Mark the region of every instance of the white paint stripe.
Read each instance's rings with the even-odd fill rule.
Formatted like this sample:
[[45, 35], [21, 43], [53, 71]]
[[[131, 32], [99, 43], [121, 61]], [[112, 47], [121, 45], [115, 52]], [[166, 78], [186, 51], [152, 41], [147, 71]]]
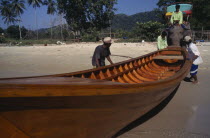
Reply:
[[194, 70], [196, 71], [190, 71], [190, 73], [194, 73], [198, 71], [198, 69]]

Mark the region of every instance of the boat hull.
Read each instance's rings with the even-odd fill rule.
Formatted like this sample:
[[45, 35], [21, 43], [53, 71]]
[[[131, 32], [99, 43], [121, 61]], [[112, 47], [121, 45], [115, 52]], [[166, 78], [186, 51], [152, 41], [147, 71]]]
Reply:
[[[136, 59], [101, 68], [88, 71], [37, 77], [0, 79], [0, 134], [4, 137], [11, 137], [22, 138], [27, 137], [50, 138], [72, 137], [73, 138], [109, 138], [116, 134], [117, 132], [130, 123], [148, 112], [158, 105], [172, 93], [180, 84], [189, 71], [191, 63], [187, 58], [186, 51], [176, 47], [174, 52], [173, 49], [163, 51], [158, 51]], [[182, 54], [182, 57], [176, 56], [171, 59], [167, 59], [169, 54], [173, 56], [177, 54]], [[158, 64], [153, 64], [156, 59]]]
[[[107, 137], [107, 138], [111, 137], [118, 131], [123, 127], [144, 114], [156, 106], [168, 96], [177, 86], [170, 88], [158, 89], [155, 91], [148, 92], [148, 91], [138, 93], [117, 95], [96, 96], [84, 97], [58, 97], [50, 99], [42, 98], [21, 98], [17, 99], [11, 98], [7, 98], [3, 100], [0, 100], [1, 104], [5, 101], [10, 101], [10, 104], [4, 105], [5, 109], [1, 109], [0, 116], [6, 120], [14, 127], [21, 131], [23, 131], [26, 136], [44, 138], [48, 137], [52, 138], [65, 137], [73, 137], [77, 138], [82, 137], [94, 138], [92, 137], [102, 138]], [[3, 134], [8, 131], [0, 129], [0, 134], [7, 136], [8, 134]], [[0, 128], [5, 128], [3, 127], [7, 125], [1, 123]], [[61, 108], [61, 104], [65, 104], [64, 106], [65, 107]], [[55, 107], [60, 105], [59, 110]], [[24, 103], [34, 103], [30, 105]], [[46, 107], [46, 105], [50, 105], [52, 107]], [[14, 132], [10, 133], [10, 134], [14, 135]], [[77, 106], [74, 105], [77, 103]]]

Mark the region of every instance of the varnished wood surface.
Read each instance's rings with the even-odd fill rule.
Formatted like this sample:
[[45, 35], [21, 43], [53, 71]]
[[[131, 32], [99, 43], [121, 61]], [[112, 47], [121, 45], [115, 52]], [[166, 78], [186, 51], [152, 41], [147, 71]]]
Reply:
[[171, 59], [184, 60], [183, 56], [155, 56], [157, 57], [153, 57], [153, 59]]
[[12, 124], [6, 119], [1, 116], [0, 117], [0, 133], [2, 138], [29, 138], [29, 136], [28, 136], [23, 132], [16, 127]]
[[[170, 48], [158, 51], [139, 57], [112, 65], [99, 68], [71, 73], [43, 76], [19, 78], [10, 78], [0, 79], [0, 129], [0, 135], [7, 137], [13, 137], [20, 138], [25, 137], [48, 138], [110, 138], [123, 127], [140, 116], [141, 116], [163, 101], [180, 83], [184, 77], [188, 74], [191, 63], [187, 58], [186, 50], [178, 48]], [[184, 60], [171, 59], [169, 60], [152, 60], [157, 56], [175, 56], [182, 56]]]
[[109, 81], [101, 80], [96, 80], [84, 78], [80, 78], [64, 77], [40, 77], [38, 78], [32, 78], [18, 79], [2, 80], [0, 81], [2, 85], [3, 84], [29, 84], [46, 85], [77, 85], [102, 85], [109, 85], [118, 84]]

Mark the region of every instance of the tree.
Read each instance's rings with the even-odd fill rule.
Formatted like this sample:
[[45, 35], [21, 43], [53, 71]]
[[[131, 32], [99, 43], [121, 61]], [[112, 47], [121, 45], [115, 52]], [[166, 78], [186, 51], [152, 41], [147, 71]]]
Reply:
[[2, 15], [2, 19], [3, 19], [5, 24], [9, 24], [14, 23], [17, 21], [16, 18], [16, 16], [12, 9], [12, 5], [9, 1], [5, 0], [2, 0], [0, 3], [0, 14]]
[[115, 11], [114, 5], [114, 3], [115, 5], [117, 0], [56, 0], [58, 1], [58, 5], [59, 13], [62, 13], [66, 16], [64, 16], [67, 22], [70, 26], [72, 30], [76, 31], [81, 30], [87, 30], [88, 28], [95, 27], [99, 30], [110, 26], [110, 22], [109, 21], [113, 18], [114, 14], [114, 9]]
[[[4, 0], [0, 2], [0, 7], [1, 15], [3, 16], [2, 20], [3, 19], [5, 24], [9, 24], [13, 23], [13, 24], [18, 21], [19, 21], [19, 28], [20, 36], [19, 34], [20, 39], [22, 38], [21, 35], [21, 30], [20, 23], [21, 19], [20, 15], [23, 14], [23, 10], [25, 9], [25, 4], [24, 6], [25, 1], [23, 0], [13, 0], [9, 2], [9, 1]], [[19, 17], [19, 19], [16, 18]]]
[[[11, 26], [9, 26], [6, 30], [7, 35], [11, 38], [18, 39], [19, 37], [19, 26], [13, 25]], [[22, 36], [24, 37], [26, 35], [27, 31], [28, 30], [24, 27], [21, 28], [22, 32]]]
[[208, 0], [192, 0], [193, 6], [193, 14], [192, 19], [191, 21], [193, 26], [197, 28], [205, 27], [203, 28], [206, 29], [210, 29], [210, 1]]
[[[45, 6], [46, 4], [48, 8], [47, 9], [47, 14], [54, 15], [55, 11], [56, 13], [56, 9], [57, 3], [53, 0], [47, 0], [44, 2]], [[52, 17], [50, 18], [51, 26], [51, 40], [52, 38], [52, 29], [53, 25], [52, 21]]]
[[62, 41], [64, 39], [63, 34], [63, 14], [61, 13], [59, 14], [60, 20], [60, 30], [61, 34], [60, 32], [61, 36]]
[[140, 39], [143, 39], [149, 41], [155, 41], [157, 39], [158, 35], [160, 35], [162, 30], [164, 27], [164, 25], [158, 22], [156, 22], [148, 21], [150, 22], [142, 23], [137, 22], [133, 32], [136, 36], [137, 37]]
[[19, 15], [23, 14], [25, 7], [24, 3], [26, 2], [23, 0], [13, 0], [12, 4], [12, 8], [14, 12], [14, 14], [18, 16], [19, 17], [18, 22], [19, 20], [19, 26], [20, 40], [22, 39], [21, 30], [21, 25], [20, 24], [21, 20], [21, 16]]
[[0, 34], [4, 33], [4, 28], [3, 30], [0, 26]]
[[37, 17], [36, 8], [41, 6], [42, 3], [43, 5], [43, 1], [41, 0], [28, 0], [29, 5], [30, 5], [34, 6], [32, 7], [35, 8], [35, 15], [36, 23], [36, 27], [37, 31], [36, 29], [37, 33], [37, 40], [38, 38], [38, 28]]
[[4, 43], [6, 41], [4, 35], [4, 28], [3, 30], [0, 26], [0, 43]]

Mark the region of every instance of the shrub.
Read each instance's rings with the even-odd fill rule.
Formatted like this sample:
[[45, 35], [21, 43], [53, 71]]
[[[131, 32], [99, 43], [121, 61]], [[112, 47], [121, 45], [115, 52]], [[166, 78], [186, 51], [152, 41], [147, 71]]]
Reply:
[[6, 43], [7, 42], [5, 38], [0, 36], [0, 43]]

